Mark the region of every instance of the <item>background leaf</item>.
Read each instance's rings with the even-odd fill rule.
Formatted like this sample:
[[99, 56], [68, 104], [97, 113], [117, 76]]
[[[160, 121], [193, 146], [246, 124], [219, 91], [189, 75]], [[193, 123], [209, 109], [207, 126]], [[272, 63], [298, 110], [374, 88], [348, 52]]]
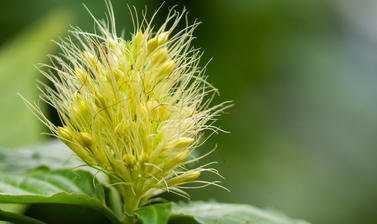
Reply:
[[18, 214], [13, 213], [0, 210], [0, 220], [7, 221], [11, 221], [12, 223], [23, 224], [46, 224], [46, 223], [30, 217]]
[[[42, 126], [32, 114], [17, 94], [18, 93], [33, 99], [37, 97], [37, 91], [35, 87], [35, 80], [40, 75], [34, 67], [36, 63], [45, 61], [47, 59], [46, 54], [50, 53], [56, 46], [50, 40], [55, 38], [60, 34], [66, 31], [71, 17], [66, 11], [59, 10], [55, 10], [30, 27], [19, 34], [13, 40], [2, 45], [0, 52], [0, 124], [0, 146], [14, 147], [37, 142], [43, 137], [40, 134]], [[24, 206], [7, 204], [9, 205], [0, 205], [1, 209], [14, 212], [20, 212], [24, 210]], [[6, 169], [11, 163], [6, 163], [0, 162], [1, 166]], [[22, 161], [28, 164], [27, 160]]]
[[45, 170], [38, 170], [25, 174], [13, 174], [9, 175], [5, 174], [0, 174], [0, 202], [7, 203], [49, 203], [58, 204], [79, 205], [91, 208], [100, 211], [114, 223], [119, 223], [118, 219], [110, 209], [105, 205], [105, 193], [104, 188], [95, 178], [90, 172], [82, 170], [62, 169], [53, 171], [44, 169]]
[[[28, 179], [35, 178], [35, 175], [41, 175], [48, 179], [47, 183], [43, 182], [39, 184], [46, 184], [50, 186], [48, 182], [54, 178], [58, 178], [63, 181], [60, 177], [60, 170], [66, 170], [67, 174], [74, 172], [76, 175], [70, 175], [66, 178], [71, 178], [73, 182], [78, 178], [82, 178], [86, 181], [76, 184], [81, 187], [84, 183], [90, 187], [83, 191], [78, 191], [81, 189], [60, 189], [61, 192], [69, 193], [71, 192], [88, 194], [93, 197], [93, 190], [87, 191], [100, 184], [93, 185], [95, 174], [97, 180], [103, 183], [107, 182], [104, 176], [98, 173], [94, 169], [87, 167], [82, 167], [76, 171], [69, 171], [82, 165], [82, 161], [76, 160], [72, 151], [68, 147], [58, 140], [56, 140], [29, 147], [23, 147], [15, 149], [0, 149], [0, 180], [14, 180], [15, 178], [26, 179], [23, 183], [27, 188], [29, 184], [34, 185], [33, 181], [29, 182]], [[59, 203], [65, 204], [64, 212], [73, 212], [78, 208], [68, 207], [68, 205], [78, 205], [85, 206], [85, 203], [71, 201], [70, 197], [63, 196], [59, 198], [50, 198], [46, 201], [38, 196], [48, 194], [49, 189], [37, 188], [43, 192], [33, 191], [37, 196], [36, 201], [18, 201], [17, 196], [12, 196], [13, 200], [18, 203]], [[122, 212], [122, 204], [118, 192], [111, 186], [106, 186], [105, 191], [106, 203], [116, 216], [121, 219], [125, 216]], [[34, 218], [40, 218], [48, 223], [52, 223], [49, 215], [39, 217]], [[80, 217], [74, 219], [88, 221], [81, 215], [86, 210], [82, 208]], [[103, 195], [94, 196], [94, 198], [104, 203]], [[98, 218], [102, 216], [88, 215], [91, 210], [87, 210], [87, 218], [96, 217]], [[53, 213], [53, 210], [49, 210], [52, 206], [50, 204], [47, 208], [49, 214]], [[58, 221], [65, 220], [69, 222], [73, 221], [63, 217]], [[32, 207], [33, 211], [43, 205], [36, 206]], [[1, 197], [5, 197], [0, 194], [0, 202], [4, 202]], [[64, 205], [53, 205], [57, 208]], [[4, 188], [5, 193], [11, 193]], [[92, 208], [93, 206], [89, 204], [87, 207]], [[103, 213], [102, 209], [96, 209]], [[79, 177], [84, 173], [84, 177]], [[0, 191], [2, 185], [0, 181]], [[55, 188], [56, 192], [60, 190]], [[21, 188], [22, 186], [16, 185]]]
[[223, 203], [211, 202], [191, 202], [189, 203], [183, 203], [173, 204], [172, 209], [171, 220], [175, 223], [182, 223], [181, 219], [188, 218], [190, 217], [196, 221], [201, 224], [309, 224], [304, 221], [299, 221], [293, 220], [281, 214], [265, 211], [248, 205], [236, 204]]
[[10, 149], [0, 148], [0, 172], [4, 172], [9, 173], [14, 172], [19, 173], [42, 166], [45, 166], [51, 169], [71, 168], [76, 167], [83, 163], [78, 160], [74, 159], [75, 157], [72, 151], [65, 145], [61, 142], [57, 140], [53, 141], [47, 142], [28, 147], [24, 147], [15, 149]]
[[37, 142], [41, 137], [40, 133], [42, 129], [42, 125], [32, 114], [17, 94], [20, 93], [30, 99], [35, 99], [37, 95], [36, 80], [40, 75], [34, 66], [40, 62], [46, 61], [46, 55], [51, 52], [56, 46], [51, 41], [68, 29], [70, 18], [66, 11], [54, 11], [22, 33], [16, 38], [4, 45], [0, 50], [0, 103], [1, 107], [0, 112], [0, 145], [13, 147]]
[[166, 224], [168, 220], [169, 216], [171, 212], [171, 204], [169, 203], [165, 203], [163, 204], [157, 204], [149, 206], [144, 207], [134, 212], [137, 216], [139, 219], [143, 221], [143, 224]]

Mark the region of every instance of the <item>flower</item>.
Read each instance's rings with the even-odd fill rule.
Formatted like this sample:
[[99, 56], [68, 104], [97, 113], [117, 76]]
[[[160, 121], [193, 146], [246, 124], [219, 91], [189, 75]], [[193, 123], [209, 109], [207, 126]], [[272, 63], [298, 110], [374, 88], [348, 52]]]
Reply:
[[213, 93], [218, 91], [208, 83], [199, 64], [201, 51], [190, 46], [197, 23], [187, 26], [183, 30], [175, 31], [176, 26], [186, 13], [171, 9], [164, 24], [158, 29], [153, 28], [150, 21], [137, 25], [130, 41], [117, 36], [112, 8], [109, 6], [109, 12], [111, 20], [110, 24], [94, 19], [98, 30], [97, 34], [85, 32], [75, 27], [71, 32], [73, 38], [63, 39], [59, 45], [64, 54], [51, 57], [52, 65], [45, 65], [50, 71], [41, 71], [53, 85], [53, 89], [44, 83], [41, 87], [41, 98], [56, 109], [62, 122], [62, 126], [56, 126], [46, 118], [37, 106], [29, 104], [56, 137], [62, 141], [86, 164], [104, 172], [116, 183], [122, 195], [126, 211], [133, 211], [149, 201], [152, 197], [164, 191], [172, 191], [180, 194], [184, 193], [179, 187], [183, 184], [195, 181], [203, 171], [215, 171], [204, 166], [188, 169], [185, 165], [198, 159], [192, 159], [190, 155], [200, 143], [199, 136], [205, 130], [219, 131], [213, 124], [217, 116], [230, 104], [224, 103], [209, 108]]

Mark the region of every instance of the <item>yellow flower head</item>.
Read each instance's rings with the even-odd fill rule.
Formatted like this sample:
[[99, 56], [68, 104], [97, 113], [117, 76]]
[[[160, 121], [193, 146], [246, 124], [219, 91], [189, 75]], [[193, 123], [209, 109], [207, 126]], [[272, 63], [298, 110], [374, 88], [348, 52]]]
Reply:
[[63, 125], [58, 127], [46, 119], [37, 107], [33, 106], [39, 113], [42, 120], [54, 134], [75, 152], [80, 159], [90, 166], [99, 169], [107, 174], [114, 180], [119, 183], [126, 210], [133, 210], [146, 203], [152, 197], [166, 190], [182, 193], [178, 186], [195, 181], [203, 171], [213, 171], [202, 166], [194, 169], [188, 169], [183, 166], [193, 161], [189, 155], [199, 144], [198, 136], [204, 130], [220, 130], [212, 125], [217, 115], [225, 109], [226, 103], [212, 107], [208, 106], [216, 89], [207, 83], [202, 68], [198, 67], [201, 51], [189, 46], [194, 38], [192, 34], [198, 23], [187, 26], [182, 30], [176, 32], [175, 28], [185, 13], [171, 10], [165, 22], [159, 29], [153, 28], [150, 22], [144, 21], [135, 27], [135, 31], [130, 41], [116, 35], [113, 13], [110, 6], [110, 24], [95, 20], [99, 32], [95, 34], [84, 32], [77, 28], [72, 31], [72, 38], [65, 39], [59, 45], [63, 52], [62, 56], [53, 56], [49, 72], [42, 72], [53, 84], [54, 88], [43, 85], [41, 89], [43, 99], [57, 110]]

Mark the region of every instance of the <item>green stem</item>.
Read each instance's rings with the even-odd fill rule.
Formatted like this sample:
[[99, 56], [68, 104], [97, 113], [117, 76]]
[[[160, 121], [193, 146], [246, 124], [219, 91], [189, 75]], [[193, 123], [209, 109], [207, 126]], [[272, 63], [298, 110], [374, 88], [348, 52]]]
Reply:
[[5, 221], [9, 221], [13, 223], [20, 224], [46, 224], [46, 223], [33, 218], [18, 214], [13, 213], [0, 210], [0, 220]]
[[123, 222], [125, 224], [135, 224], [136, 220], [134, 216], [129, 216], [127, 215]]
[[133, 192], [130, 186], [120, 186], [119, 190], [123, 200], [123, 208], [126, 216], [123, 221], [124, 224], [135, 224], [136, 222], [137, 221], [135, 216], [131, 214], [133, 213], [132, 212], [138, 209], [140, 198], [138, 195]]
[[121, 194], [123, 198], [124, 208], [125, 211], [127, 212], [131, 212], [137, 210], [140, 202], [140, 198], [138, 194], [135, 195], [135, 194], [129, 186], [126, 186], [121, 189]]

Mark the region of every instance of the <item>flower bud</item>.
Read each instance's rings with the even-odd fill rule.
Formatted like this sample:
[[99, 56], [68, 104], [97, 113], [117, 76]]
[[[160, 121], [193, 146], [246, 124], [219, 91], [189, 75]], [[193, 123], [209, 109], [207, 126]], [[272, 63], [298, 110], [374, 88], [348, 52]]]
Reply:
[[163, 164], [163, 168], [164, 170], [168, 170], [174, 167], [183, 161], [188, 157], [191, 152], [191, 151], [187, 149], [180, 152], [172, 159]]
[[81, 117], [87, 118], [87, 116], [89, 112], [88, 108], [84, 101], [79, 98], [75, 101], [77, 102], [71, 106], [72, 108], [73, 114], [76, 118], [80, 118]]
[[164, 148], [175, 148], [179, 149], [180, 148], [184, 148], [186, 147], [193, 142], [194, 142], [194, 139], [192, 138], [185, 137], [181, 137], [167, 144]]
[[[73, 134], [68, 128], [62, 127], [58, 127], [57, 131], [59, 136], [64, 143], [74, 152], [81, 158], [85, 161], [89, 163], [94, 164], [96, 163], [92, 157], [87, 150], [86, 150], [81, 146], [76, 143], [72, 142], [73, 140]], [[79, 138], [80, 144], [90, 144], [91, 140], [90, 141], [91, 137], [89, 137], [85, 134], [84, 134], [79, 133]]]
[[135, 162], [135, 161], [134, 157], [129, 154], [124, 154], [123, 156], [123, 160], [126, 166], [130, 168], [134, 166]]
[[195, 172], [186, 173], [176, 177], [170, 178], [172, 179], [167, 180], [167, 185], [169, 186], [173, 186], [182, 184], [193, 181], [199, 177], [201, 173], [199, 172], [201, 171], [193, 171]]
[[149, 53], [153, 52], [155, 49], [164, 44], [165, 44], [168, 39], [169, 34], [171, 34], [168, 32], [164, 32], [162, 33], [157, 35], [153, 38], [148, 41], [147, 48]]
[[167, 62], [162, 66], [160, 71], [158, 75], [159, 77], [171, 75], [169, 74], [172, 72], [175, 65], [175, 61], [174, 60], [170, 60]]
[[193, 142], [194, 142], [194, 139], [192, 138], [180, 137], [182, 138], [179, 138], [174, 147], [175, 148], [183, 148], [187, 146]]
[[167, 31], [165, 32], [164, 32], [160, 34], [156, 37], [158, 37], [158, 44], [160, 45], [165, 44], [168, 39], [170, 33], [171, 32]]
[[81, 146], [82, 145], [83, 147], [90, 148], [92, 146], [93, 142], [92, 136], [89, 133], [85, 132], [80, 132], [78, 136], [78, 140]]
[[77, 67], [74, 67], [74, 71], [77, 76], [82, 83], [85, 84], [87, 83], [88, 75], [81, 69]]
[[149, 161], [149, 154], [145, 152], [143, 152], [141, 157], [141, 161], [144, 163]]
[[95, 102], [96, 106], [102, 109], [105, 109], [106, 107], [106, 102], [104, 98], [100, 93], [96, 92], [95, 94], [96, 98], [95, 96]]
[[138, 45], [140, 45], [143, 39], [143, 34], [141, 30], [139, 30], [134, 36], [132, 40], [132, 42]]
[[155, 37], [151, 39], [150, 39], [147, 44], [148, 53], [149, 52], [153, 52], [158, 46], [158, 39], [159, 38]]
[[116, 81], [120, 80], [123, 75], [123, 73], [120, 69], [116, 68], [113, 69], [113, 74]]
[[90, 66], [95, 67], [96, 67], [96, 60], [95, 56], [91, 53], [86, 51], [83, 51], [83, 55], [84, 57], [87, 61]]
[[57, 128], [57, 132], [59, 136], [60, 137], [67, 140], [71, 140], [72, 138], [72, 134], [70, 130], [67, 128], [58, 126], [60, 127]]
[[151, 65], [155, 65], [160, 64], [166, 61], [168, 58], [169, 57], [168, 50], [166, 47], [164, 47], [160, 49], [153, 55], [152, 63], [151, 61]]

